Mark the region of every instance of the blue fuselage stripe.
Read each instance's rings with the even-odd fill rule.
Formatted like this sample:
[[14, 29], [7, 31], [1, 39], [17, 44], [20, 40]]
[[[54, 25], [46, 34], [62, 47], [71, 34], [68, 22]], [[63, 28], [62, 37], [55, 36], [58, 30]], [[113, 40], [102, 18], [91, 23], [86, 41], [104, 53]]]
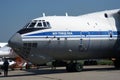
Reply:
[[95, 36], [99, 35], [103, 36], [104, 35], [108, 35], [112, 34], [113, 36], [117, 36], [118, 34], [118, 32], [116, 31], [111, 31], [113, 32], [107, 31], [54, 31], [50, 32], [45, 32], [35, 33], [27, 35], [25, 35], [30, 37], [31, 36], [78, 36], [83, 35], [87, 36], [87, 35], [91, 36], [94, 35], [92, 36], [97, 35]]

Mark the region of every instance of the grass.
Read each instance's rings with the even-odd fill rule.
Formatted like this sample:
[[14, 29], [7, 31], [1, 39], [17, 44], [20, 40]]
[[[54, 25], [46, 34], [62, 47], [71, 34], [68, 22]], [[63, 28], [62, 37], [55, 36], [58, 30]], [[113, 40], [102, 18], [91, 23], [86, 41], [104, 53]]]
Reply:
[[97, 61], [98, 65], [113, 65], [113, 61], [111, 60], [99, 60]]

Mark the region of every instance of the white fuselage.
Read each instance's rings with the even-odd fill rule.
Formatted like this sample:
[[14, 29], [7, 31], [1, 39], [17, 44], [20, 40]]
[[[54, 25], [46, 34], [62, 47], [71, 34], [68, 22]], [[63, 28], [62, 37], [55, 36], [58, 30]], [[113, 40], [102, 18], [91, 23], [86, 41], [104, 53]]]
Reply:
[[[117, 22], [120, 21], [120, 14], [116, 13], [120, 10], [112, 10], [110, 11], [105, 11], [88, 14], [81, 16], [74, 17], [72, 16], [53, 16], [43, 17], [32, 20], [33, 22], [34, 20], [35, 24], [33, 27], [30, 27], [30, 24], [21, 30], [17, 32], [16, 36], [19, 36], [19, 38], [17, 39], [12, 39], [10, 44], [11, 44], [13, 40], [19, 40], [18, 41], [14, 42], [19, 44], [11, 45], [16, 52], [17, 53], [24, 58], [34, 63], [38, 64], [42, 64], [52, 60], [71, 60], [88, 59], [107, 58], [109, 58], [120, 57], [119, 51], [120, 51], [119, 46], [120, 42], [119, 39], [120, 23]], [[49, 22], [51, 26], [47, 26], [45, 25], [38, 28], [38, 23], [44, 24], [44, 22]]]
[[16, 56], [15, 52], [13, 51], [11, 47], [8, 46], [8, 43], [0, 43], [0, 47], [1, 45], [0, 50], [0, 58], [15, 58]]

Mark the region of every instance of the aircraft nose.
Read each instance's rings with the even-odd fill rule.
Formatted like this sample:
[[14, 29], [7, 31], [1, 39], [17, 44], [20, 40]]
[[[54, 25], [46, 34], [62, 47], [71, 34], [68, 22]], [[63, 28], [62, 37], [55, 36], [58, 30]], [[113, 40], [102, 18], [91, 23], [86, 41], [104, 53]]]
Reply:
[[9, 46], [13, 48], [13, 49], [16, 48], [21, 47], [22, 46], [22, 42], [21, 35], [18, 33], [17, 33], [13, 35], [8, 42]]

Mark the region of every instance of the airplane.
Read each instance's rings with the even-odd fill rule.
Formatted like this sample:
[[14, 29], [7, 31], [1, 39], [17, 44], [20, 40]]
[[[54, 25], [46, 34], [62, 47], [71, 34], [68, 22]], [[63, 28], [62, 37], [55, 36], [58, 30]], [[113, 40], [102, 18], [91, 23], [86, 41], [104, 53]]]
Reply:
[[25, 61], [16, 54], [10, 46], [9, 48], [7, 41], [6, 43], [4, 42], [0, 42], [0, 67], [3, 65], [5, 57], [6, 59], [7, 57], [9, 64], [10, 67], [13, 71], [15, 67], [16, 69], [16, 67], [22, 69], [22, 67], [25, 67], [23, 66], [25, 63]]
[[11, 47], [8, 46], [8, 43], [0, 43], [0, 57], [3, 58], [10, 58], [8, 57], [13, 58], [17, 56], [14, 51], [13, 51]]
[[0, 48], [5, 46], [9, 43], [4, 42], [0, 42]]
[[[12, 60], [8, 60], [9, 64], [9, 66], [11, 66], [15, 64], [16, 62]], [[3, 66], [4, 60], [3, 58], [0, 58], [0, 66]]]
[[32, 20], [26, 25], [12, 36], [8, 42], [10, 47], [12, 47], [15, 52], [20, 56], [26, 60], [38, 65], [46, 63], [52, 61], [56, 60], [57, 61], [61, 61], [66, 62], [66, 69], [68, 72], [72, 72], [76, 71], [77, 72], [82, 71], [83, 67], [83, 65], [82, 64], [77, 62], [78, 60], [91, 59], [114, 59], [114, 64], [115, 68], [120, 68], [120, 9], [115, 9], [111, 10], [106, 10], [87, 14], [78, 16], [68, 16], [68, 14], [65, 16], [45, 16], [37, 18]]

